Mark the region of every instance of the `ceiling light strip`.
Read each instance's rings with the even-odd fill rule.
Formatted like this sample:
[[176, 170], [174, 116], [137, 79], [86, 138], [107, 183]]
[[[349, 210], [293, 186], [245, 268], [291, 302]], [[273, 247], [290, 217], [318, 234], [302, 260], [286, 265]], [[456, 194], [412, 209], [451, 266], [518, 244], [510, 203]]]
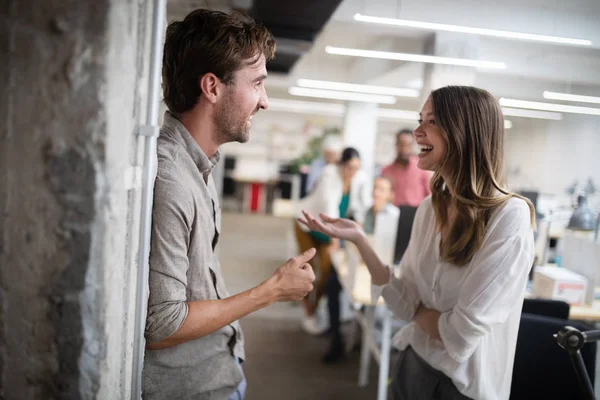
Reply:
[[530, 110], [526, 109], [515, 108], [503, 107], [502, 111], [505, 116], [509, 116], [529, 118], [539, 119], [558, 120], [562, 120], [563, 118], [562, 114], [560, 113], [545, 111]]
[[506, 64], [502, 62], [487, 61], [467, 59], [454, 58], [414, 54], [389, 52], [369, 50], [337, 47], [333, 46], [326, 46], [326, 52], [330, 54], [370, 58], [384, 59], [438, 64], [463, 66], [480, 68], [495, 69], [506, 69]]
[[389, 104], [395, 104], [397, 100], [392, 96], [384, 95], [366, 94], [351, 92], [347, 92], [328, 90], [294, 87], [290, 87], [289, 90], [289, 94], [297, 96], [332, 99], [363, 102]]
[[547, 99], [565, 101], [578, 102], [582, 102], [600, 104], [600, 97], [588, 96], [582, 95], [578, 95], [563, 93], [552, 92], [548, 91], [544, 91], [543, 97]]
[[455, 25], [436, 23], [417, 21], [396, 19], [362, 15], [357, 13], [353, 18], [358, 21], [380, 24], [397, 26], [438, 31], [443, 31], [465, 33], [487, 36], [542, 42], [563, 44], [585, 46], [590, 46], [593, 44], [591, 40], [563, 37], [534, 34], [510, 31], [488, 29]]
[[389, 95], [403, 97], [408, 97], [415, 98], [419, 96], [419, 90], [392, 87], [368, 85], [348, 83], [332, 81], [305, 79], [299, 79], [296, 84], [301, 87], [332, 90], [345, 91], [363, 93]]
[[499, 100], [501, 106], [539, 110], [547, 111], [571, 113], [600, 116], [600, 108], [596, 108], [572, 106], [559, 104], [538, 102], [504, 98]]

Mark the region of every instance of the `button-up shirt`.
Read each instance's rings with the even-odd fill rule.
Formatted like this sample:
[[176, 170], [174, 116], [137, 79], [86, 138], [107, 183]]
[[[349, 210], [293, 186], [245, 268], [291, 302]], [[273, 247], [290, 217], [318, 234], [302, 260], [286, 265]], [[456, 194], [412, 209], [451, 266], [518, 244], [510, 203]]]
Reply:
[[[221, 215], [217, 192], [210, 172], [219, 160], [219, 152], [209, 159], [186, 129], [174, 116], [167, 111], [157, 144], [158, 166], [154, 189], [153, 215], [150, 260], [148, 314], [146, 323], [145, 336], [148, 343], [159, 342], [175, 333], [187, 318], [188, 308], [187, 302], [199, 300], [218, 300], [229, 296], [224, 284], [218, 256]], [[144, 366], [143, 397], [151, 400], [198, 399], [226, 399], [243, 379], [234, 357], [244, 358], [242, 332], [239, 323], [235, 322], [203, 337], [165, 349], [146, 351]]]
[[450, 377], [459, 391], [467, 397], [480, 400], [508, 400], [510, 391], [517, 337], [527, 278], [533, 262], [533, 236], [528, 205], [522, 199], [512, 198], [494, 212], [488, 224], [482, 246], [467, 265], [457, 266], [441, 261], [439, 252], [440, 234], [437, 230], [431, 197], [427, 197], [418, 208], [409, 245], [401, 261], [399, 278], [391, 274], [391, 281], [383, 287], [383, 296], [389, 309], [402, 320], [411, 321], [420, 303], [441, 312], [438, 325], [441, 340], [434, 339], [413, 322], [403, 327], [394, 338], [394, 345], [402, 351], [410, 346], [432, 367]]

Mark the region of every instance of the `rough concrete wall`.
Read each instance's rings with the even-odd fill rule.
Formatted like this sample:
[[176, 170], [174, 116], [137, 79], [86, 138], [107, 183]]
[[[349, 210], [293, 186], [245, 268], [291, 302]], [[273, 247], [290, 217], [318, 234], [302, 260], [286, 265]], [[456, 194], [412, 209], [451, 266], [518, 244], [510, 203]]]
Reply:
[[[129, 399], [131, 394], [131, 383], [137, 275], [138, 234], [140, 213], [141, 189], [136, 183], [132, 184], [124, 179], [124, 171], [132, 165], [143, 165], [143, 139], [138, 142], [135, 135], [136, 127], [145, 122], [151, 33], [152, 2], [147, 0], [122, 1], [114, 0], [109, 17], [109, 38], [107, 70], [108, 80], [105, 106], [107, 118], [106, 165], [107, 188], [102, 223], [106, 226], [103, 246], [104, 286], [108, 291], [103, 304], [106, 314], [104, 329], [108, 351], [101, 367], [101, 376], [98, 399]], [[88, 286], [91, 302], [94, 298], [92, 286]]]
[[31, 0], [4, 0], [0, 4], [0, 182], [0, 399], [126, 399], [129, 394], [132, 334], [131, 293], [135, 293], [134, 272], [137, 217], [135, 212], [136, 192], [127, 190], [122, 172], [135, 158], [137, 147], [133, 128], [141, 116], [139, 87], [144, 75], [139, 70], [145, 39], [138, 37], [138, 23], [145, 23], [146, 1], [72, 0], [39, 1]]

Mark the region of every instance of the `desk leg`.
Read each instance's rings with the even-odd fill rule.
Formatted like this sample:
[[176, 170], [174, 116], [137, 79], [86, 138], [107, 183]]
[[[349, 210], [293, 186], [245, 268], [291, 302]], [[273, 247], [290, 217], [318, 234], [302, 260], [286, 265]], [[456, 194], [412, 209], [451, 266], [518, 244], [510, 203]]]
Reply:
[[385, 308], [382, 331], [382, 339], [380, 357], [378, 385], [378, 393], [377, 400], [387, 400], [387, 394], [389, 371], [391, 344], [391, 321], [392, 317], [386, 306]]
[[373, 335], [375, 314], [375, 306], [370, 305], [365, 307], [365, 323], [363, 329], [361, 348], [361, 353], [359, 375], [359, 387], [366, 387], [368, 384], [368, 377], [370, 362], [370, 344], [373, 339]]

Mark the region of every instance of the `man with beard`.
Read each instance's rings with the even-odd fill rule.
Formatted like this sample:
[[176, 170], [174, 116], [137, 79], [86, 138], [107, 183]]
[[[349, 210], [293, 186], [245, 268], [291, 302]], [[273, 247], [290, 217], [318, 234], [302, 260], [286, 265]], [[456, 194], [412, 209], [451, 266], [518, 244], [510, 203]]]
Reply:
[[417, 158], [414, 154], [414, 141], [412, 131], [404, 129], [397, 133], [396, 138], [396, 149], [397, 155], [395, 161], [382, 169], [381, 175], [388, 178], [393, 183], [394, 199], [394, 205], [399, 206], [406, 205], [416, 207], [431, 193], [430, 186], [431, 173], [417, 167]]
[[264, 85], [267, 74], [266, 61], [274, 56], [275, 45], [273, 37], [264, 27], [237, 13], [228, 14], [206, 10], [192, 11], [183, 21], [172, 22], [167, 29], [164, 47], [162, 78], [164, 100], [168, 108], [157, 144], [158, 168], [155, 182], [150, 262], [148, 313], [145, 332], [147, 347], [144, 364], [143, 395], [145, 399], [244, 399], [245, 381], [240, 364], [244, 360], [243, 335], [237, 320], [274, 302], [300, 300], [313, 289], [314, 274], [308, 262], [316, 252], [313, 248], [283, 263], [271, 277], [256, 287], [231, 297], [225, 287], [218, 258], [221, 210], [211, 171], [219, 160], [218, 148], [222, 143], [248, 141], [252, 118], [260, 110], [269, 107]]

